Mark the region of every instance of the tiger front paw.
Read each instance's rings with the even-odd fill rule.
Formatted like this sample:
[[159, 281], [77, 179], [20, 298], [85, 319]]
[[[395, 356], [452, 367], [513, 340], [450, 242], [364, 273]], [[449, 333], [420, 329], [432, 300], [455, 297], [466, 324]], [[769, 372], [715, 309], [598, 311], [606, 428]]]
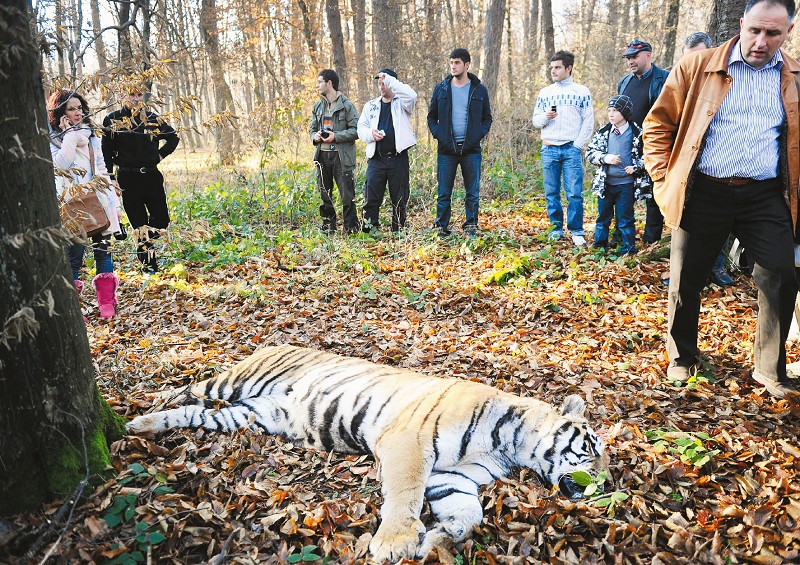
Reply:
[[394, 563], [404, 558], [414, 559], [421, 540], [425, 533], [425, 527], [418, 518], [408, 518], [400, 521], [383, 521], [374, 536], [369, 547], [374, 562], [381, 563], [388, 561]]

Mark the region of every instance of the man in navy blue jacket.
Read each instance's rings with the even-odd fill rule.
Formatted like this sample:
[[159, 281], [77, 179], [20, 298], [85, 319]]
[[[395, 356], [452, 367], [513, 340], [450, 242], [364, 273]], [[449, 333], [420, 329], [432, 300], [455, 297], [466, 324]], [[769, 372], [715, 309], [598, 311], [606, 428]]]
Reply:
[[[633, 110], [629, 119], [636, 123], [639, 127], [643, 127], [644, 119], [660, 94], [669, 72], [652, 64], [652, 47], [648, 42], [634, 39], [627, 46], [622, 56], [627, 59], [628, 66], [631, 72], [620, 79], [616, 93], [628, 95], [633, 101]], [[660, 240], [663, 230], [664, 220], [658, 206], [653, 198], [646, 198], [647, 209], [645, 227], [642, 237], [643, 244], [650, 244]]]
[[467, 236], [475, 236], [478, 228], [479, 190], [482, 156], [481, 140], [489, 133], [492, 121], [488, 90], [474, 74], [468, 72], [471, 58], [467, 49], [458, 48], [449, 55], [450, 75], [435, 87], [427, 116], [428, 126], [433, 136], [438, 142], [437, 174], [438, 192], [436, 215], [434, 227], [438, 229], [440, 237], [450, 235], [449, 225], [451, 217], [451, 199], [457, 168], [460, 164], [465, 187], [465, 221], [462, 228]]

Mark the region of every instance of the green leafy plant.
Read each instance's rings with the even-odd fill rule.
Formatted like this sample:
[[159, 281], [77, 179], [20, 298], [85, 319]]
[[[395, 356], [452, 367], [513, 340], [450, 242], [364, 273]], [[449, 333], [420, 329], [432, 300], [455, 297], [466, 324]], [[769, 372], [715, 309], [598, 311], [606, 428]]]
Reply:
[[[580, 486], [584, 487], [584, 495], [588, 497], [594, 496], [601, 492], [603, 485], [608, 481], [608, 474], [605, 470], [592, 477], [590, 474], [583, 471], [571, 472], [571, 478]], [[623, 502], [629, 498], [629, 494], [619, 491], [600, 495], [590, 501], [596, 506], [602, 508], [606, 508], [607, 514], [613, 517], [618, 506]]]
[[704, 443], [712, 441], [710, 436], [703, 432], [688, 433], [675, 430], [664, 430], [657, 429], [645, 431], [645, 436], [653, 445], [656, 452], [668, 452], [678, 455], [681, 461], [698, 468], [710, 462], [711, 458], [720, 453], [720, 449], [708, 449]]
[[[136, 544], [134, 549], [123, 552], [108, 563], [113, 564], [125, 564], [123, 565], [142, 563], [146, 561], [146, 556], [150, 547], [160, 544], [168, 538], [160, 531], [151, 531], [153, 525], [135, 520], [136, 514], [136, 496], [132, 494], [121, 496], [116, 496], [104, 519], [110, 528], [133, 526]], [[113, 544], [111, 549], [118, 549], [120, 544]]]
[[594, 500], [594, 504], [598, 507], [606, 509], [607, 514], [612, 518], [615, 514], [618, 506], [629, 498], [629, 495], [621, 491], [616, 491], [606, 496], [603, 496]]
[[292, 554], [287, 557], [287, 563], [313, 562], [322, 559], [322, 557], [313, 552], [318, 550], [317, 546], [313, 545], [307, 545], [301, 548], [300, 553]]
[[584, 496], [590, 497], [597, 493], [608, 479], [608, 473], [605, 471], [600, 472], [593, 478], [589, 473], [582, 471], [577, 471], [572, 473], [571, 474], [571, 478], [580, 486], [584, 487]]

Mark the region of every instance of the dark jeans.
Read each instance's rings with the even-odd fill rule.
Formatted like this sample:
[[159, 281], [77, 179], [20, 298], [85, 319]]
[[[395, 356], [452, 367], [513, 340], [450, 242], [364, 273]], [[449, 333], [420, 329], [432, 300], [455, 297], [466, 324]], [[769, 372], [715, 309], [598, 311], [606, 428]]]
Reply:
[[645, 198], [646, 206], [646, 212], [645, 227], [642, 236], [642, 242], [646, 244], [650, 244], [661, 240], [664, 223], [664, 219], [657, 204], [653, 198]]
[[436, 212], [435, 226], [447, 232], [451, 217], [451, 201], [457, 168], [460, 164], [465, 190], [465, 221], [463, 225], [464, 229], [477, 228], [478, 224], [479, 198], [479, 191], [482, 157], [482, 152], [463, 154], [452, 154], [438, 153], [437, 168], [438, 194]]
[[[113, 272], [113, 266], [112, 257], [109, 250], [110, 236], [96, 235], [91, 238], [96, 270], [97, 274], [109, 272]], [[80, 270], [83, 265], [85, 246], [81, 244], [76, 244], [68, 247], [68, 256], [74, 281], [80, 279]]]
[[632, 183], [623, 185], [612, 185], [606, 184], [604, 198], [598, 198], [598, 217], [596, 221], [594, 238], [596, 247], [608, 247], [609, 227], [615, 212], [617, 219], [617, 228], [622, 236], [622, 242], [619, 250], [620, 254], [636, 253], [635, 240], [634, 195], [634, 185]]
[[339, 156], [337, 151], [320, 151], [317, 163], [317, 181], [322, 203], [320, 207], [320, 214], [323, 220], [323, 229], [327, 231], [335, 231], [337, 224], [336, 210], [333, 201], [333, 189], [335, 181], [342, 201], [343, 213], [343, 225], [345, 233], [353, 233], [359, 231], [355, 202], [355, 189], [353, 171], [343, 169]]
[[698, 175], [691, 194], [685, 206], [680, 228], [673, 231], [671, 243], [669, 300], [668, 351], [671, 363], [688, 366], [696, 360], [698, 353], [697, 342], [700, 295], [720, 250], [731, 232], [740, 240], [755, 263], [753, 277], [758, 289], [758, 311], [754, 355], [754, 373], [772, 380], [786, 380], [786, 363], [785, 342], [788, 336], [797, 289], [794, 266], [792, 225], [789, 212], [783, 197], [781, 180], [762, 181], [738, 187], [720, 184]]
[[376, 151], [376, 156], [368, 160], [364, 192], [365, 202], [363, 209], [364, 230], [368, 232], [370, 228], [379, 226], [379, 210], [383, 202], [387, 183], [392, 207], [391, 229], [396, 232], [405, 227], [407, 202], [410, 194], [409, 159], [407, 151], [397, 155], [379, 156]]
[[158, 229], [166, 229], [170, 222], [164, 185], [164, 180], [160, 171], [155, 170], [142, 173], [134, 171], [119, 170], [117, 177], [122, 193], [123, 206], [133, 229], [146, 225]]

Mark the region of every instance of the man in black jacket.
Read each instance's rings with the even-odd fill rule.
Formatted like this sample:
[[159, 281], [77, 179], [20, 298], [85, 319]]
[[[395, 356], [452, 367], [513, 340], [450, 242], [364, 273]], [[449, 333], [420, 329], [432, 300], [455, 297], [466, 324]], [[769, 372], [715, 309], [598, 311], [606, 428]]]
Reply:
[[492, 120], [488, 90], [475, 75], [468, 72], [471, 59], [468, 50], [459, 48], [450, 53], [450, 75], [435, 87], [427, 116], [428, 127], [438, 143], [437, 173], [438, 193], [436, 216], [434, 227], [438, 229], [440, 236], [450, 235], [449, 224], [451, 217], [451, 199], [457, 168], [460, 164], [465, 187], [465, 221], [462, 228], [467, 235], [474, 236], [478, 228], [479, 188], [482, 157], [481, 141], [489, 132]]
[[103, 123], [102, 151], [107, 168], [122, 190], [123, 206], [137, 238], [137, 256], [146, 272], [153, 273], [158, 272], [158, 262], [151, 239], [159, 237], [159, 231], [167, 228], [170, 221], [167, 204], [163, 177], [156, 165], [175, 150], [179, 142], [179, 138], [174, 129], [157, 115], [144, 106], [142, 90], [130, 89], [124, 100], [123, 108], [106, 116]]

